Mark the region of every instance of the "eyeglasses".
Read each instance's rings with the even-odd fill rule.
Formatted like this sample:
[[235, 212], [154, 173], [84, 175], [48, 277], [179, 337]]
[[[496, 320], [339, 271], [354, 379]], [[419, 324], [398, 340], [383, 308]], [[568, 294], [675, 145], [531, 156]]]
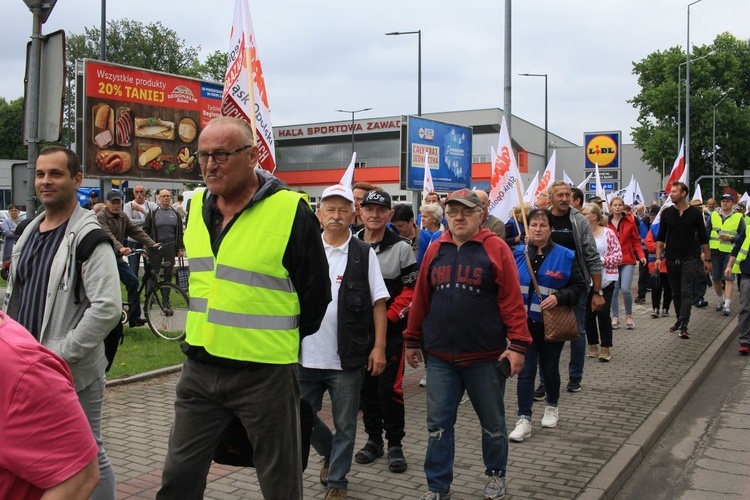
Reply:
[[237, 149], [229, 152], [218, 151], [213, 153], [210, 153], [202, 151], [196, 151], [196, 156], [200, 165], [207, 165], [209, 158], [213, 158], [214, 162], [217, 164], [223, 164], [227, 162], [230, 155], [237, 153], [254, 146], [251, 144]]
[[460, 209], [450, 208], [445, 211], [446, 216], [454, 217], [457, 216], [459, 212], [464, 216], [467, 217], [479, 212], [476, 208], [465, 207]]

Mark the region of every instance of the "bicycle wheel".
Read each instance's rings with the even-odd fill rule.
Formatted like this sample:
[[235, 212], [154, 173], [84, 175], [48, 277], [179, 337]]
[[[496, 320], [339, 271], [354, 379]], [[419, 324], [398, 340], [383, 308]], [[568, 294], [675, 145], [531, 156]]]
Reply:
[[145, 317], [154, 335], [165, 340], [178, 341], [185, 338], [186, 330], [186, 323], [189, 301], [187, 294], [180, 288], [171, 282], [158, 282], [146, 297], [145, 308]]

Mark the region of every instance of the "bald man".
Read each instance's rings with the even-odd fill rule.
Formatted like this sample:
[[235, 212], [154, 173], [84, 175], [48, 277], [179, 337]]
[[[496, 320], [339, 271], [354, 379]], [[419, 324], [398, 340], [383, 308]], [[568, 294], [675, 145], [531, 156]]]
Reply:
[[501, 239], [505, 240], [505, 222], [493, 215], [489, 214], [489, 198], [487, 193], [482, 190], [474, 190], [481, 201], [482, 205], [481, 224], [481, 228], [488, 229], [498, 235]]

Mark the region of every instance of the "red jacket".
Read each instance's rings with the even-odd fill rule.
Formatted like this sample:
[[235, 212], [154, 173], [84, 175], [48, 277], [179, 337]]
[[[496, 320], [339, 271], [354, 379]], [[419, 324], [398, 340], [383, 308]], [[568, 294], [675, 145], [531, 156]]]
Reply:
[[610, 216], [608, 227], [614, 231], [618, 236], [622, 250], [622, 260], [619, 266], [628, 265], [635, 265], [638, 259], [644, 259], [645, 257], [642, 246], [639, 232], [632, 215], [624, 215], [620, 221], [619, 226], [615, 227]]
[[423, 259], [404, 336], [406, 348], [419, 348], [422, 339], [427, 352], [457, 364], [495, 361], [506, 348], [523, 354], [532, 340], [527, 325], [527, 318], [514, 257], [507, 244], [494, 233], [481, 228], [478, 234], [458, 248], [448, 230], [430, 245]]

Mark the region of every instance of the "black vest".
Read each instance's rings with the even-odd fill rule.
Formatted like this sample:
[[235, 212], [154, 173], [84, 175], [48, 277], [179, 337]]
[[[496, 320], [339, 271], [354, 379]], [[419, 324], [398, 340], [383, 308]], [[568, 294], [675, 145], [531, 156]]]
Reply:
[[366, 366], [375, 341], [372, 301], [368, 276], [370, 245], [352, 236], [349, 243], [346, 267], [338, 294], [338, 353], [340, 358], [342, 369], [360, 369]]

